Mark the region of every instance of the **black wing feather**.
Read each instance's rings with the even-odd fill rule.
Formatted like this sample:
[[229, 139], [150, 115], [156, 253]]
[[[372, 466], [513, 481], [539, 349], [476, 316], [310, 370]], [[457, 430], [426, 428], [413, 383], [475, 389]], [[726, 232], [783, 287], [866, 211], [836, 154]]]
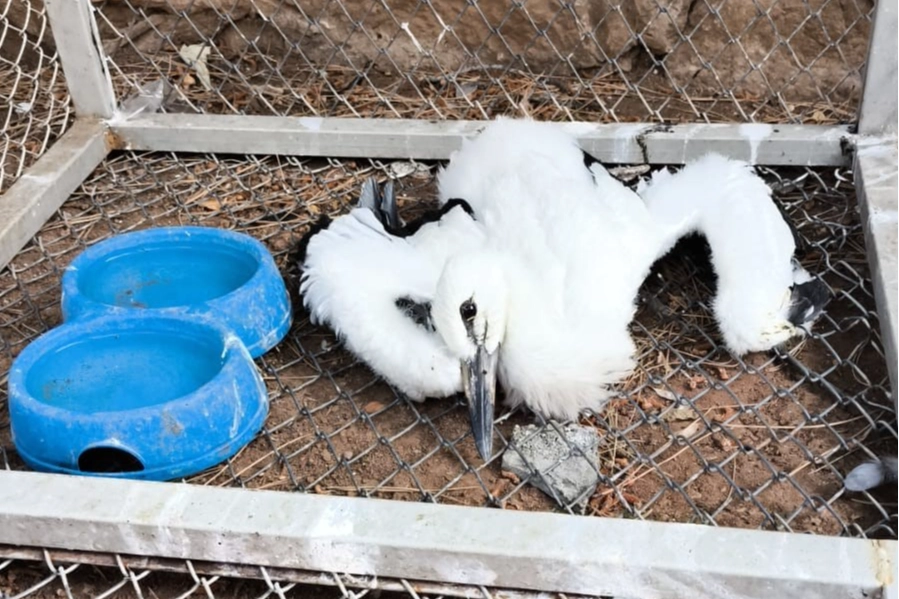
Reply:
[[430, 302], [418, 302], [409, 297], [400, 297], [395, 300], [395, 306], [399, 309], [417, 325], [422, 327], [429, 331], [433, 332], [436, 330], [431, 317], [431, 306]]

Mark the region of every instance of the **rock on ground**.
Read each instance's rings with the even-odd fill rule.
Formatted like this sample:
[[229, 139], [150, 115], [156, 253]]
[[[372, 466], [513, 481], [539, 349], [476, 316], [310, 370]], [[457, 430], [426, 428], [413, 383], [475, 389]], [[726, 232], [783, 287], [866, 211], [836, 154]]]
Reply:
[[551, 423], [545, 427], [531, 425], [524, 427], [516, 426], [513, 432], [511, 443], [502, 456], [502, 468], [551, 496], [557, 495], [564, 506], [588, 500], [599, 481], [598, 470], [598, 458], [599, 436], [595, 429], [574, 424], [556, 425], [562, 432], [561, 436]]

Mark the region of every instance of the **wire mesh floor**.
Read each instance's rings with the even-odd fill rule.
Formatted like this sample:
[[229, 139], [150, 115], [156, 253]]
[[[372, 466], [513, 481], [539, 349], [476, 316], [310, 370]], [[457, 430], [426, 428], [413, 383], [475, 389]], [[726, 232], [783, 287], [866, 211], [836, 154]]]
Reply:
[[[896, 538], [896, 494], [846, 494], [841, 479], [855, 464], [880, 451], [895, 452], [896, 426], [850, 170], [761, 169], [810, 247], [804, 262], [828, 282], [836, 296], [810, 338], [783, 351], [736, 359], [721, 346], [710, 317], [709, 265], [695, 244], [682, 244], [680, 251], [660, 262], [643, 287], [633, 331], [639, 347], [639, 367], [602, 414], [582, 418], [602, 435], [599, 487], [580, 504], [559, 502], [502, 469], [499, 454], [506, 446], [514, 426], [533, 422], [530, 412], [499, 413], [497, 455], [486, 465], [478, 456], [469, 432], [466, 407], [458, 400], [405, 401], [345, 352], [328, 331], [311, 326], [294, 298], [298, 318], [288, 338], [259, 361], [272, 400], [264, 432], [227, 463], [189, 479], [189, 483], [535, 510], [561, 510], [586, 514], [867, 537]], [[12, 359], [38, 334], [60, 323], [59, 282], [63, 268], [85, 247], [112, 234], [153, 226], [186, 224], [222, 227], [248, 232], [268, 244], [294, 293], [297, 275], [291, 248], [319, 215], [346, 212], [355, 202], [362, 180], [369, 175], [397, 178], [400, 209], [410, 217], [433, 197], [435, 164], [258, 157], [120, 153], [104, 162], [0, 275], [0, 370], [5, 376]], [[7, 409], [0, 404], [0, 458], [6, 468], [25, 468], [11, 444]]]
[[[512, 590], [351, 575], [165, 559], [7, 547], [0, 545], [0, 599], [45, 599], [94, 597], [100, 599], [150, 598], [179, 599], [191, 597], [205, 597], [209, 599], [360, 599], [364, 597], [383, 599], [424, 599], [432, 597], [464, 597], [468, 599], [539, 599], [547, 594]], [[559, 599], [580, 596], [558, 594]]]

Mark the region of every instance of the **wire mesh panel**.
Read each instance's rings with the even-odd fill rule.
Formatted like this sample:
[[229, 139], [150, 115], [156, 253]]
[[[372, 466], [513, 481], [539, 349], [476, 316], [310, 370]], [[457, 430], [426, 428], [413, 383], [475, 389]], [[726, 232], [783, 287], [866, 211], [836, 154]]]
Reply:
[[[205, 597], [209, 599], [279, 599], [312, 597], [318, 599], [360, 599], [364, 597], [380, 597], [386, 599], [424, 599], [432, 597], [465, 597], [471, 599], [531, 599], [540, 595], [520, 591], [480, 587], [472, 587], [372, 577], [364, 577], [259, 567], [229, 565], [154, 558], [27, 549], [0, 546], [0, 597], [6, 599], [89, 598], [155, 597], [169, 599], [193, 597]], [[560, 598], [578, 596], [558, 594]]]
[[217, 113], [470, 119], [483, 119], [502, 114], [528, 115], [549, 120], [656, 121], [743, 121], [828, 123], [854, 120], [874, 1], [868, 0], [756, 0], [741, 2], [718, 0], [641, 0], [636, 2], [602, 1], [481, 3], [458, 0], [286, 0], [107, 0], [97, 3], [101, 33], [120, 94], [130, 95], [159, 78], [167, 84], [167, 110]]
[[[638, 347], [638, 367], [602, 412], [583, 416], [578, 423], [598, 433], [598, 462], [589, 466], [598, 485], [565, 495], [546, 482], [583, 451], [573, 446], [540, 474], [513, 473], [501, 458], [561, 428], [524, 410], [498, 412], [496, 454], [486, 464], [478, 455], [462, 399], [409, 402], [356, 361], [327, 330], [310, 325], [297, 296], [297, 242], [319, 216], [343, 214], [354, 205], [365, 177], [396, 180], [402, 214], [410, 218], [434, 201], [436, 164], [429, 162], [122, 152], [110, 155], [0, 275], [0, 460], [6, 469], [25, 469], [11, 442], [6, 393], [8, 367], [27, 344], [60, 322], [60, 274], [79, 251], [114, 234], [156, 226], [188, 224], [239, 230], [262, 240], [272, 252], [292, 292], [297, 321], [283, 343], [258, 360], [272, 403], [263, 431], [231, 460], [185, 481], [191, 484], [405, 500], [871, 538], [896, 538], [896, 496], [888, 492], [848, 493], [843, 486], [844, 475], [865, 459], [896, 452], [896, 421], [850, 169], [759, 169], [808, 246], [802, 262], [824, 279], [835, 297], [809, 337], [780, 350], [737, 358], [725, 349], [715, 328], [710, 306], [715, 284], [702, 238], [687, 239], [655, 267], [640, 292], [638, 314], [631, 328]], [[844, 123], [854, 121], [873, 6], [872, 0], [670, 0], [480, 3], [463, 0], [96, 0], [92, 3], [119, 101], [142, 96], [123, 111], [160, 99], [162, 111], [219, 114], [344, 116], [427, 119], [486, 119], [505, 114], [560, 121]], [[404, 581], [362, 581], [333, 576], [108, 556], [65, 555], [0, 547], [0, 596], [363, 596], [367, 594], [492, 596], [493, 590], [416, 586]], [[0, 100], [6, 100], [1, 193], [66, 129], [72, 111], [40, 0], [0, 0]], [[635, 185], [628, 168], [619, 175]]]
[[[896, 446], [896, 428], [850, 171], [760, 169], [810, 248], [803, 261], [826, 280], [835, 297], [810, 338], [781, 352], [736, 358], [723, 348], [712, 321], [710, 307], [712, 276], [702, 245], [694, 239], [657, 265], [641, 291], [638, 315], [632, 328], [639, 345], [639, 367], [604, 412], [581, 420], [600, 434], [598, 488], [575, 498], [544, 493], [532, 485], [540, 475], [521, 477], [503, 469], [499, 456], [484, 464], [470, 436], [467, 412], [461, 401], [437, 399], [415, 404], [400, 397], [342, 349], [327, 331], [310, 325], [298, 307], [297, 322], [286, 340], [259, 361], [271, 398], [271, 410], [263, 432], [230, 461], [188, 480], [194, 484], [285, 490], [527, 510], [562, 510], [574, 513], [842, 535], [895, 538], [895, 496], [845, 493], [841, 479], [855, 464]], [[197, 224], [245, 231], [267, 243], [295, 294], [297, 287], [295, 245], [309, 225], [321, 215], [342, 213], [355, 203], [362, 180], [369, 175], [398, 181], [400, 207], [408, 217], [433, 199], [435, 164], [343, 160], [124, 153], [104, 162], [0, 276], [0, 372], [6, 372], [13, 357], [39, 333], [59, 323], [59, 281], [62, 270], [80, 249], [111, 235], [145, 227], [176, 224]], [[533, 422], [532, 413], [500, 413], [498, 452], [507, 448], [515, 428]], [[0, 449], [6, 468], [24, 468], [10, 441], [8, 421], [0, 421]], [[547, 423], [533, 434], [544, 434], [557, 423]]]
[[0, 5], [0, 167], [0, 193], [4, 192], [67, 128], [72, 118], [70, 102], [47, 19], [41, 1], [1, 0]]

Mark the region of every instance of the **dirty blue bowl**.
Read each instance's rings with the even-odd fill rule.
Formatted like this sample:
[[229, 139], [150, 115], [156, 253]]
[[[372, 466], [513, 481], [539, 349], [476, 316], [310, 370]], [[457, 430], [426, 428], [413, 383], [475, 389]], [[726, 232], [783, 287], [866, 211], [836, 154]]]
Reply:
[[234, 332], [244, 343], [254, 358], [263, 354], [283, 339], [290, 327], [292, 317], [289, 298], [282, 277], [265, 246], [250, 236], [215, 228], [197, 227], [163, 227], [119, 235], [89, 247], [67, 267], [62, 280], [62, 310], [64, 322], [83, 320], [111, 314], [161, 314], [211, 317]]
[[202, 318], [148, 314], [140, 318], [113, 316], [72, 322], [53, 329], [29, 344], [14, 361], [8, 379], [10, 420], [13, 440], [18, 453], [32, 469], [50, 472], [158, 480], [168, 480], [189, 476], [230, 458], [260, 430], [268, 411], [268, 399], [264, 383], [242, 341], [216, 323]]

